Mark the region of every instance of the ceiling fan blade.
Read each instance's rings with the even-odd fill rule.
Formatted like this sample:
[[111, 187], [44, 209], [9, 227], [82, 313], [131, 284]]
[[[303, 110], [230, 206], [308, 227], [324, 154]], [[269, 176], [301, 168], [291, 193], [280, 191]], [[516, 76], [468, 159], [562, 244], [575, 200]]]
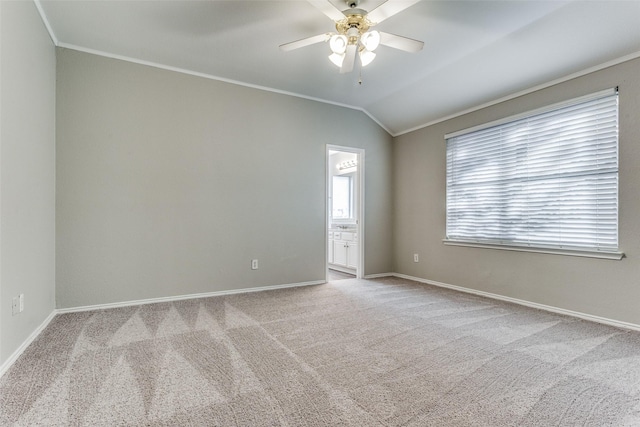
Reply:
[[344, 19], [345, 15], [331, 3], [327, 0], [309, 0], [307, 1], [318, 9], [328, 17], [334, 21], [338, 21]]
[[381, 37], [380, 44], [390, 47], [408, 52], [414, 53], [420, 51], [424, 47], [424, 42], [393, 34], [384, 32], [379, 32]]
[[324, 42], [329, 40], [332, 34], [330, 33], [325, 33], [295, 41], [283, 44], [279, 46], [282, 51], [288, 51], [296, 49], [320, 42]]
[[411, 6], [420, 0], [388, 0], [367, 14], [367, 17], [372, 23], [377, 24], [394, 15], [402, 11]]
[[353, 71], [355, 60], [357, 50], [357, 46], [351, 44], [347, 46], [344, 59], [340, 71], [341, 74], [348, 73]]

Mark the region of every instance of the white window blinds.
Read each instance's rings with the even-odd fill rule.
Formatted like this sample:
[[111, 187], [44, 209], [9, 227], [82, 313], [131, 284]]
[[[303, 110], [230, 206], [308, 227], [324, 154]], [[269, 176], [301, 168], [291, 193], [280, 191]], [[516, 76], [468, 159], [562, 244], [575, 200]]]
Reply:
[[446, 240], [526, 247], [613, 252], [618, 250], [618, 96], [616, 90], [609, 90], [556, 106], [447, 136], [447, 209]]

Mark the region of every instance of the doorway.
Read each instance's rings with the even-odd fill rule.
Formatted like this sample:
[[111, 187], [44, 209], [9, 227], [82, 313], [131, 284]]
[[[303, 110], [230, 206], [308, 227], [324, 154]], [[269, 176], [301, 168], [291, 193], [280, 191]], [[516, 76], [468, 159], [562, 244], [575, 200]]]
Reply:
[[332, 281], [353, 278], [362, 278], [364, 271], [364, 237], [363, 233], [364, 199], [364, 150], [354, 148], [331, 145], [327, 145], [326, 156], [326, 175], [327, 179], [326, 188], [326, 258], [327, 262], [326, 281]]

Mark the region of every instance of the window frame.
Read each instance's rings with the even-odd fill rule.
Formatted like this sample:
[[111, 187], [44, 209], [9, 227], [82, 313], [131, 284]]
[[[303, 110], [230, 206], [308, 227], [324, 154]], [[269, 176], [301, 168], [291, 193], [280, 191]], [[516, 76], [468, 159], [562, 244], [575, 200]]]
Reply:
[[[450, 238], [448, 227], [450, 214], [448, 205], [449, 199], [449, 162], [447, 159], [446, 171], [447, 179], [445, 196], [446, 200], [445, 219], [446, 217], [444, 245], [460, 246], [540, 253], [545, 253], [619, 260], [624, 257], [624, 253], [620, 251], [619, 242], [620, 212], [619, 203], [619, 160], [618, 161], [616, 173], [617, 178], [616, 185], [616, 195], [617, 201], [616, 212], [617, 248], [604, 250], [597, 248], [578, 248], [572, 247], [564, 249], [561, 245], [547, 246], [541, 244], [525, 245], [507, 241], [501, 241], [497, 239], [483, 240], [478, 239]], [[568, 107], [577, 105], [608, 96], [618, 96], [618, 88], [616, 87], [543, 107], [451, 133], [444, 136], [447, 145], [446, 152], [448, 157], [449, 150], [448, 141], [453, 138], [494, 127], [501, 126]], [[619, 159], [619, 150], [620, 137], [618, 132], [616, 140], [616, 155]], [[616, 120], [617, 128], [619, 133], [619, 107], [618, 105]]]

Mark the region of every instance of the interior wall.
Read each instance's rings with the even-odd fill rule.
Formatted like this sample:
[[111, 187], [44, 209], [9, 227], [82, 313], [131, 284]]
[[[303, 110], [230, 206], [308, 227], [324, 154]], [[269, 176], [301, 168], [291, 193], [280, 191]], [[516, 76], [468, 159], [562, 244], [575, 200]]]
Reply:
[[[33, 2], [14, 2], [0, 1], [0, 301], [0, 366], [5, 362], [54, 310], [55, 276], [55, 55], [55, 49]], [[12, 298], [24, 293], [24, 312], [12, 316]]]
[[[366, 275], [391, 270], [391, 166], [392, 138], [366, 115], [359, 111], [65, 49], [58, 49], [56, 250], [57, 307], [64, 308], [217, 291], [325, 280], [325, 229], [326, 143], [366, 149]], [[259, 270], [251, 270], [251, 259], [259, 259]]]
[[[394, 266], [396, 272], [416, 277], [622, 321], [640, 324], [640, 311], [637, 306], [640, 296], [640, 198], [638, 194], [640, 183], [640, 61], [636, 59], [468, 114], [397, 137], [394, 146], [394, 203], [396, 207], [394, 225]], [[619, 85], [619, 246], [627, 256], [619, 261], [444, 245], [446, 218], [446, 153], [445, 134]], [[420, 253], [420, 263], [413, 263], [413, 253]]]

